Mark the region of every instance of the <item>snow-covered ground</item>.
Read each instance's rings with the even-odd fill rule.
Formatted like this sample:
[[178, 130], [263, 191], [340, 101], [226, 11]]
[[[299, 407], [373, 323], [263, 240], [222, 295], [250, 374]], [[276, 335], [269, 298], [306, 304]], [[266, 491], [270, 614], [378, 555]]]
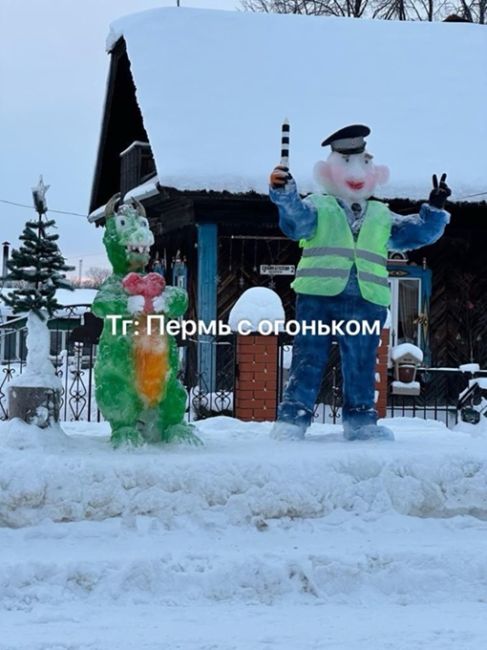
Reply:
[[487, 429], [484, 423], [451, 431], [432, 421], [395, 418], [387, 421], [398, 439], [393, 443], [349, 443], [342, 440], [339, 426], [314, 424], [305, 442], [277, 442], [268, 438], [269, 423], [244, 423], [223, 416], [198, 423], [202, 447], [177, 446], [111, 451], [106, 424], [63, 423], [68, 438], [16, 424], [0, 424], [0, 650], [51, 650], [319, 650], [479, 650], [487, 646]]

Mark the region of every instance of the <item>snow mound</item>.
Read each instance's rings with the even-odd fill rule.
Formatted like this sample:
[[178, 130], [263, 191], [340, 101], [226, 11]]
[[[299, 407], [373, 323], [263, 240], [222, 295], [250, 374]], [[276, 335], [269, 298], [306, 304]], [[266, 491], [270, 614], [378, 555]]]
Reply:
[[423, 361], [423, 353], [421, 349], [417, 346], [410, 343], [403, 343], [393, 347], [391, 351], [391, 357], [394, 362], [399, 359], [405, 355], [410, 355], [420, 363]]
[[[229, 325], [233, 331], [238, 331], [239, 323], [244, 322], [244, 331], [257, 331], [261, 322], [267, 320], [273, 322], [285, 320], [285, 314], [282, 302], [278, 294], [269, 288], [263, 287], [254, 287], [246, 290], [238, 299], [232, 308], [229, 315]], [[283, 324], [280, 324], [279, 330], [283, 331]]]
[[[364, 593], [375, 604], [385, 601], [402, 605], [417, 603], [448, 602], [454, 587], [457, 598], [482, 599], [487, 579], [486, 554], [482, 547], [487, 525], [477, 531], [459, 518], [449, 522], [431, 521], [425, 528], [420, 521], [406, 525], [398, 515], [372, 521], [349, 520], [346, 513], [336, 513], [331, 522], [312, 521], [306, 525], [293, 522], [269, 522], [267, 528], [242, 530], [235, 527], [198, 529], [187, 522], [185, 531], [167, 531], [159, 519], [135, 518], [129, 522], [109, 521], [98, 527], [95, 539], [89, 523], [58, 526], [46, 523], [20, 536], [16, 530], [4, 540], [3, 549], [9, 553], [9, 563], [0, 563], [0, 609], [30, 611], [40, 603], [53, 607], [80, 602], [105, 602], [119, 605], [154, 604], [166, 606], [230, 602], [272, 605], [280, 603], [329, 604], [362, 604]], [[78, 549], [73, 556], [73, 539], [78, 541]], [[365, 538], [370, 540], [366, 547], [360, 542]], [[405, 541], [396, 544], [401, 535]]]
[[[4, 447], [0, 456], [0, 526], [17, 527], [33, 525], [44, 520], [59, 521], [105, 520], [112, 517], [147, 515], [164, 518], [168, 529], [177, 526], [180, 518], [190, 517], [208, 526], [216, 516], [229, 525], [247, 525], [257, 518], [263, 521], [288, 518], [299, 519], [326, 517], [339, 508], [358, 514], [395, 512], [418, 517], [450, 517], [462, 513], [486, 519], [487, 454], [482, 438], [475, 439], [461, 432], [452, 432], [440, 425], [414, 421], [400, 426], [395, 419], [388, 423], [396, 433], [397, 443], [388, 445], [375, 442], [360, 444], [343, 442], [339, 427], [314, 425], [304, 443], [278, 443], [268, 438], [270, 424], [244, 423], [220, 416], [200, 423], [198, 432], [206, 445], [199, 450], [183, 446], [154, 447], [114, 452], [105, 438], [87, 436], [72, 440], [57, 451], [50, 447], [40, 454], [36, 448], [18, 450]], [[0, 438], [6, 435], [1, 427]]]
[[462, 372], [474, 373], [479, 372], [480, 368], [479, 364], [475, 363], [466, 363], [468, 364], [463, 364], [459, 366], [459, 370]]
[[17, 418], [11, 420], [2, 424], [0, 438], [0, 449], [32, 450], [39, 451], [57, 452], [68, 448], [71, 441], [64, 433], [62, 429], [59, 425], [50, 426], [46, 428], [41, 428], [32, 424], [28, 424]]
[[314, 650], [328, 648], [389, 650], [483, 648], [486, 644], [485, 618], [487, 506], [485, 495], [487, 461], [485, 438], [463, 426], [454, 432], [435, 422], [400, 417], [385, 422], [395, 433], [396, 443], [346, 443], [338, 426], [313, 425], [305, 441], [278, 443], [269, 438], [270, 423], [247, 423], [220, 416], [197, 424], [205, 447], [171, 446], [112, 451], [106, 424], [62, 423], [70, 438], [64, 446], [53, 441], [40, 447], [4, 443], [17, 431], [18, 439], [34, 438], [32, 428], [4, 422], [0, 427], [0, 608], [3, 650], [83, 650], [103, 648], [158, 650]]

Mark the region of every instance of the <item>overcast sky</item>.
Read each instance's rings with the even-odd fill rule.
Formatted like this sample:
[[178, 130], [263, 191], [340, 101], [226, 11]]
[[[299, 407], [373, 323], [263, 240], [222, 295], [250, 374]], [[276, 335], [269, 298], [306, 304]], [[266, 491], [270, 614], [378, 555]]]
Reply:
[[[160, 0], [0, 0], [0, 199], [32, 205], [31, 187], [36, 184], [40, 173], [51, 186], [47, 194], [48, 207], [55, 209], [87, 214], [100, 128], [109, 60], [104, 46], [110, 23], [118, 17], [135, 12], [176, 3]], [[90, 266], [107, 266], [101, 240], [102, 232], [83, 217], [51, 214], [58, 223], [61, 251], [76, 268], [81, 258], [85, 272]], [[16, 246], [29, 210], [0, 202], [0, 241], [10, 241]], [[231, 9], [239, 6], [239, 0], [180, 0], [183, 6]]]

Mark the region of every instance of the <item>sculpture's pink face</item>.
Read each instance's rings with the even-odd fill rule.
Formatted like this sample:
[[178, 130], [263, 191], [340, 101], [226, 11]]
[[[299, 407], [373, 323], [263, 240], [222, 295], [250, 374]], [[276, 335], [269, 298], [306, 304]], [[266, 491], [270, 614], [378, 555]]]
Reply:
[[343, 154], [336, 152], [332, 152], [326, 161], [319, 161], [315, 166], [314, 171], [316, 179], [320, 185], [329, 194], [349, 202], [357, 202], [365, 200], [373, 195], [376, 187], [387, 182], [389, 177], [389, 171], [387, 167], [382, 165], [378, 166], [373, 163], [373, 158], [367, 151], [357, 154]]

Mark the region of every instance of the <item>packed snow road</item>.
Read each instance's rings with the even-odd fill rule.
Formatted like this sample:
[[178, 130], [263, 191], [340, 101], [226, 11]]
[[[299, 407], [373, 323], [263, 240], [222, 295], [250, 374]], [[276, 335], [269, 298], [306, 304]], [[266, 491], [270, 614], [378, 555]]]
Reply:
[[453, 432], [436, 423], [409, 419], [388, 421], [398, 437], [395, 443], [345, 443], [337, 427], [315, 426], [304, 443], [280, 443], [268, 439], [269, 424], [249, 424], [219, 417], [199, 424], [204, 447], [176, 447], [112, 452], [103, 425], [65, 424], [69, 439], [46, 438], [20, 425], [0, 426], [0, 650], [163, 649], [207, 650], [388, 649], [479, 650], [487, 646], [487, 432], [474, 427]]

